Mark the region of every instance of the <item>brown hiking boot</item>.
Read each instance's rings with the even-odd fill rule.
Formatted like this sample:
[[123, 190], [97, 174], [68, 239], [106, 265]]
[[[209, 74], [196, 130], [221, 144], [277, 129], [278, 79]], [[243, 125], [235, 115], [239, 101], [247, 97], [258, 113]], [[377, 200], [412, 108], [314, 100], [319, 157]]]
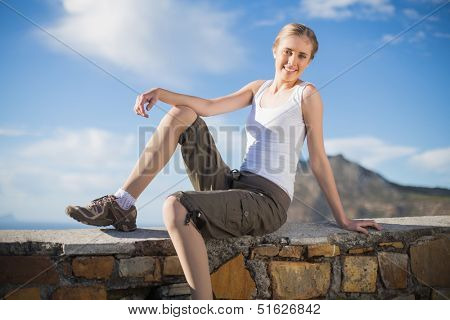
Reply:
[[96, 226], [106, 226], [113, 225], [117, 230], [124, 231], [134, 231], [136, 227], [137, 208], [133, 205], [127, 210], [122, 209], [115, 200], [118, 198], [113, 195], [106, 195], [92, 201], [87, 205], [83, 207], [81, 206], [74, 206], [70, 205], [66, 207], [66, 214], [72, 218], [84, 224]]

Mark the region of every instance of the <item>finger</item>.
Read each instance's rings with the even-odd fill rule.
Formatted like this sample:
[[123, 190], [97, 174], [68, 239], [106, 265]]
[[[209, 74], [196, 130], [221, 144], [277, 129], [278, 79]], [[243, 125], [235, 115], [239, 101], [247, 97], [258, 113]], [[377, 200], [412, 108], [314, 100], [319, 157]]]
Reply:
[[382, 228], [378, 223], [374, 222], [374, 227], [380, 231], [382, 230]]
[[146, 107], [146, 110], [149, 111], [153, 104], [153, 99], [154, 101], [153, 96], [151, 99], [147, 100], [148, 103]]
[[142, 115], [140, 112], [139, 107], [137, 104], [134, 108], [134, 112], [138, 115]]
[[141, 97], [139, 94], [136, 99], [136, 101], [134, 107], [134, 111], [137, 115], [141, 115], [139, 110], [139, 106], [141, 101]]
[[136, 100], [135, 110], [137, 110], [137, 114], [142, 116], [147, 117], [145, 113], [144, 106], [145, 102], [145, 98], [144, 95], [141, 94], [140, 96], [139, 94]]
[[144, 109], [145, 101], [143, 100], [140, 105], [140, 111], [142, 116], [147, 117], [149, 116], [145, 113], [145, 107]]
[[369, 226], [373, 226], [376, 222], [373, 220], [363, 220], [365, 221], [361, 221], [360, 226], [365, 226], [363, 227]]
[[360, 226], [359, 225], [356, 229], [356, 230], [365, 234], [368, 235], [369, 233], [366, 229]]
[[363, 223], [363, 226], [369, 226], [374, 228], [378, 230], [382, 230], [381, 226], [375, 221], [373, 220], [369, 220], [371, 221], [367, 221], [364, 225]]

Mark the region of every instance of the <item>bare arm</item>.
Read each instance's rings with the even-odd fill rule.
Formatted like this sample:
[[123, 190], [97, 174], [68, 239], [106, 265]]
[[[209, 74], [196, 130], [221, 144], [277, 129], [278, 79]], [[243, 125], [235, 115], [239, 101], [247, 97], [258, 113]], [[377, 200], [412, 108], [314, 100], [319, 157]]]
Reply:
[[159, 100], [167, 104], [174, 106], [187, 106], [201, 116], [207, 116], [208, 110], [211, 104], [211, 100], [193, 96], [172, 92], [166, 89], [158, 88], [158, 96]]
[[249, 105], [252, 103], [253, 95], [262, 83], [262, 80], [256, 80], [247, 84], [237, 91], [229, 95], [212, 99], [206, 99], [188, 95], [172, 92], [168, 90], [160, 88], [153, 88], [137, 97], [134, 110], [138, 114], [145, 117], [148, 117], [144, 110], [150, 110], [153, 105], [159, 100], [167, 104], [174, 106], [184, 106], [191, 109], [201, 116], [211, 116], [231, 112]]
[[237, 91], [229, 95], [213, 99], [210, 101], [212, 102], [208, 110], [208, 115], [214, 115], [221, 114], [234, 111], [247, 106], [251, 104], [253, 99], [254, 94], [262, 84], [263, 84], [264, 80], [257, 80], [249, 83]]
[[359, 221], [361, 220], [352, 220], [347, 217], [344, 211], [339, 195], [332, 170], [324, 148], [323, 137], [323, 104], [319, 93], [315, 87], [308, 85], [304, 90], [303, 96], [302, 109], [307, 131], [307, 140], [309, 156], [311, 168], [331, 208], [336, 221], [338, 225], [345, 229], [368, 233], [363, 227], [372, 226], [380, 230], [382, 229], [375, 221], [371, 220]]

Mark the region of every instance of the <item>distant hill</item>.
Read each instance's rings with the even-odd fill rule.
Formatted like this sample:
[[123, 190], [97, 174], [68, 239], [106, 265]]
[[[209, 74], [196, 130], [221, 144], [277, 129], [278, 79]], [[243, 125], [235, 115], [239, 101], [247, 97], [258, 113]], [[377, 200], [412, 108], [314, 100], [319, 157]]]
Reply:
[[[342, 155], [328, 156], [336, 182], [339, 194], [345, 211], [348, 217], [353, 219], [366, 218], [391, 217], [418, 216], [450, 215], [450, 190], [442, 188], [432, 188], [400, 185], [387, 180], [379, 174], [346, 159]], [[298, 221], [305, 222], [319, 222], [328, 220], [335, 221], [333, 214], [320, 187], [307, 162], [301, 161], [297, 172], [294, 193], [294, 199], [288, 211], [288, 222]]]

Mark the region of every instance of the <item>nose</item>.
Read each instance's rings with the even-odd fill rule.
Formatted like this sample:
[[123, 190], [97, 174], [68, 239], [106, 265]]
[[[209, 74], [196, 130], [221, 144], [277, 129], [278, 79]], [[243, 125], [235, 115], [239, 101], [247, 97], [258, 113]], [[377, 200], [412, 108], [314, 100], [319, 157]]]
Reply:
[[297, 60], [296, 56], [297, 55], [293, 54], [289, 57], [288, 61], [291, 66], [296, 66]]

